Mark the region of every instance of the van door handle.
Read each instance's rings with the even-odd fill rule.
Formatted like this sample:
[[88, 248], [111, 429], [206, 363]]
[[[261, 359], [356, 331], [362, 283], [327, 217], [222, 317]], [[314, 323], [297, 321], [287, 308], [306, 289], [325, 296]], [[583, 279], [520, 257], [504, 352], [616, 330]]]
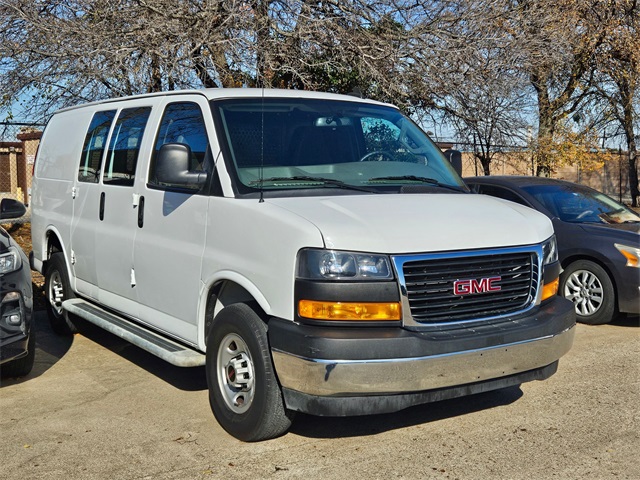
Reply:
[[105, 199], [105, 192], [101, 192], [100, 201], [99, 213], [99, 217], [100, 221], [103, 221], [104, 219]]
[[141, 228], [143, 227], [144, 217], [144, 209], [145, 201], [144, 196], [141, 196], [139, 200], [138, 209], [138, 217], [137, 224], [138, 222], [138, 227]]

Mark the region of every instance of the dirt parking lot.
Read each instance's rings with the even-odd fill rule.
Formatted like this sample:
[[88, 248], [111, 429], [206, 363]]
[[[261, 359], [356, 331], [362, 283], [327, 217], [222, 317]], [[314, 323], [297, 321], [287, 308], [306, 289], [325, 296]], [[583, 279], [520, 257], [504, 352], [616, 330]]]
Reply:
[[561, 361], [558, 373], [546, 382], [536, 382], [502, 391], [417, 407], [394, 414], [341, 419], [299, 415], [289, 433], [281, 438], [250, 445], [233, 439], [218, 426], [209, 407], [203, 368], [178, 369], [91, 325], [83, 323], [74, 338], [61, 338], [51, 332], [44, 312], [37, 313], [38, 340], [34, 372], [24, 379], [3, 381], [0, 391], [0, 467], [2, 479], [298, 479], [485, 479], [640, 479], [640, 330], [638, 317], [623, 318], [613, 324], [594, 327], [578, 326], [573, 350]]

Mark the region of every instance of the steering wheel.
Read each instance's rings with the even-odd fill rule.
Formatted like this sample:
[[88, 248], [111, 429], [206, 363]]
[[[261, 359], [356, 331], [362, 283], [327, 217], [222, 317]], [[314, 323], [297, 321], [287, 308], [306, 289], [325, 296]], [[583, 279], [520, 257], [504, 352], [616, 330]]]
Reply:
[[595, 213], [591, 210], [586, 210], [577, 216], [576, 219], [581, 219], [591, 214], [593, 214]]
[[376, 150], [378, 151], [373, 151], [366, 154], [362, 157], [361, 157], [359, 161], [381, 161], [380, 159], [378, 160], [371, 160], [372, 158], [377, 156], [380, 157], [385, 158], [392, 161], [394, 160], [394, 156], [391, 152], [380, 150]]

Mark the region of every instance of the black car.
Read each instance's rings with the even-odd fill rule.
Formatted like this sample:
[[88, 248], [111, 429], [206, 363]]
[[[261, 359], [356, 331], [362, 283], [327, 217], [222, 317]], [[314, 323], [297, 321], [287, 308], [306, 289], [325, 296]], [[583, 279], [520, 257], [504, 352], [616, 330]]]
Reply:
[[[34, 363], [35, 353], [35, 334], [32, 318], [33, 302], [31, 273], [28, 259], [23, 251], [7, 232], [4, 228], [0, 227], [0, 376], [5, 377], [19, 377], [24, 376], [31, 372]], [[23, 204], [12, 199], [3, 199], [0, 203], [0, 223], [8, 219], [18, 218], [24, 215], [26, 210]]]
[[640, 313], [640, 215], [606, 195], [591, 188], [565, 181], [539, 177], [496, 176], [466, 178], [465, 182], [474, 192], [494, 196], [533, 208], [547, 215], [552, 221], [557, 237], [559, 256], [563, 271], [560, 277], [559, 294], [574, 302], [578, 322], [592, 324], [609, 323], [619, 312], [635, 314]]

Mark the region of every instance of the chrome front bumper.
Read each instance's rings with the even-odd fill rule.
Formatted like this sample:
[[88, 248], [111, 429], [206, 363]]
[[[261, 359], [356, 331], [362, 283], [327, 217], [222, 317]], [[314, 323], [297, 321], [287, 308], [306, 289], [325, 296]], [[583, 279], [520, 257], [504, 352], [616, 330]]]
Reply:
[[573, 342], [575, 325], [556, 334], [497, 346], [422, 357], [360, 360], [330, 360], [302, 357], [273, 348], [272, 352], [275, 368], [282, 387], [312, 396], [359, 396], [416, 392], [475, 383], [513, 375], [544, 367], [555, 362], [569, 350]]

